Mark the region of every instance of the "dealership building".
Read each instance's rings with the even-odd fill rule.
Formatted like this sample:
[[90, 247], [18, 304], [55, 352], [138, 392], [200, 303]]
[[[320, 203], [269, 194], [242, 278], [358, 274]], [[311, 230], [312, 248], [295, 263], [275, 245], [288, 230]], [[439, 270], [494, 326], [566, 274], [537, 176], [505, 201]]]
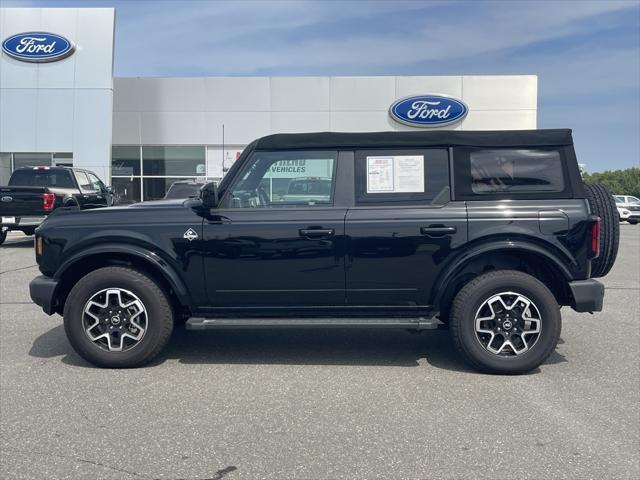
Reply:
[[[0, 41], [4, 43], [0, 61], [0, 184], [6, 184], [11, 171], [22, 166], [47, 165], [71, 165], [92, 170], [106, 183], [112, 185], [123, 201], [129, 202], [162, 198], [169, 184], [181, 179], [221, 178], [246, 145], [256, 138], [274, 133], [323, 131], [368, 132], [430, 128], [469, 130], [535, 129], [537, 113], [537, 77], [533, 75], [501, 76], [454, 75], [450, 76], [274, 77], [143, 77], [127, 78], [113, 77], [114, 36], [116, 13], [110, 8], [0, 8]], [[399, 99], [420, 95], [437, 95], [455, 99], [465, 104], [466, 114], [444, 126], [406, 124], [391, 115], [390, 108]]]

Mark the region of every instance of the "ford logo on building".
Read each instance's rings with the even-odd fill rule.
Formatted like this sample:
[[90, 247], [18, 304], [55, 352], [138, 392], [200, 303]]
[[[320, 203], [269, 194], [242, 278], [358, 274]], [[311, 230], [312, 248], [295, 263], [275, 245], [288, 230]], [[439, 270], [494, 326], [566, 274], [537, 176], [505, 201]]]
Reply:
[[2, 50], [9, 56], [18, 60], [28, 62], [51, 62], [60, 60], [72, 54], [75, 48], [72, 42], [60, 35], [44, 32], [30, 32], [13, 35], [4, 40], [2, 44]]
[[411, 126], [424, 128], [437, 127], [448, 125], [461, 121], [468, 114], [468, 108], [466, 104], [459, 100], [449, 97], [441, 95], [418, 95], [403, 98], [393, 103], [389, 109], [389, 113], [392, 118], [398, 122]]

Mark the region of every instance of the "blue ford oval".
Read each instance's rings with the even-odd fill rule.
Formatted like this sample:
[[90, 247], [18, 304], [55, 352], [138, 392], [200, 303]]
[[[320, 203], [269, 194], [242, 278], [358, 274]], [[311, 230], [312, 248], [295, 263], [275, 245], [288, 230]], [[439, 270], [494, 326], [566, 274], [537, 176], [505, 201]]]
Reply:
[[466, 104], [459, 100], [439, 95], [423, 95], [419, 96], [411, 96], [398, 100], [391, 105], [389, 112], [392, 118], [401, 123], [412, 126], [424, 128], [446, 126], [460, 121], [468, 114], [468, 108]]
[[14, 35], [4, 40], [2, 44], [2, 50], [9, 56], [18, 60], [29, 62], [50, 62], [60, 60], [72, 54], [74, 50], [74, 46], [72, 42], [60, 35], [46, 32], [27, 32]]

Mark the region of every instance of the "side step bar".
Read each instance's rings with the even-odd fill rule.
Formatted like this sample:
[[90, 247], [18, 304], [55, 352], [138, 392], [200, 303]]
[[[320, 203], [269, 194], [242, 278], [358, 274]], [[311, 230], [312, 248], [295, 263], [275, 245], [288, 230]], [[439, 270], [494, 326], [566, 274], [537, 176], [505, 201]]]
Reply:
[[328, 318], [207, 318], [192, 317], [187, 320], [186, 325], [187, 330], [197, 330], [231, 328], [332, 328], [396, 328], [422, 330], [442, 328], [446, 326], [434, 318], [429, 319], [423, 318], [355, 318], [342, 319]]

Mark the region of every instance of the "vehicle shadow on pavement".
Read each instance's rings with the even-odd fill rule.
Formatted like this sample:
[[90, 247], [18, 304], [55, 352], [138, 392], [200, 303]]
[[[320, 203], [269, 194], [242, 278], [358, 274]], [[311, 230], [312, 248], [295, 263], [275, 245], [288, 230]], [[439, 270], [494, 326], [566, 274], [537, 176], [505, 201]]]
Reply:
[[[243, 364], [308, 365], [399, 366], [406, 367], [430, 366], [441, 369], [467, 373], [475, 371], [465, 364], [454, 347], [447, 331], [429, 331], [414, 333], [403, 330], [375, 329], [292, 329], [254, 330], [234, 329], [192, 332], [186, 331], [183, 325], [178, 325], [169, 343], [159, 357], [145, 368], [156, 368], [168, 360], [175, 359], [184, 364]], [[62, 362], [69, 365], [94, 368], [76, 354], [66, 339], [64, 328], [60, 325], [46, 332], [35, 340], [29, 352], [32, 357], [43, 358], [62, 357]], [[565, 357], [555, 351], [544, 364], [549, 365], [566, 362]], [[537, 368], [532, 374], [540, 372]]]
[[9, 238], [4, 242], [0, 248], [34, 248], [34, 236], [27, 236], [29, 237]]

